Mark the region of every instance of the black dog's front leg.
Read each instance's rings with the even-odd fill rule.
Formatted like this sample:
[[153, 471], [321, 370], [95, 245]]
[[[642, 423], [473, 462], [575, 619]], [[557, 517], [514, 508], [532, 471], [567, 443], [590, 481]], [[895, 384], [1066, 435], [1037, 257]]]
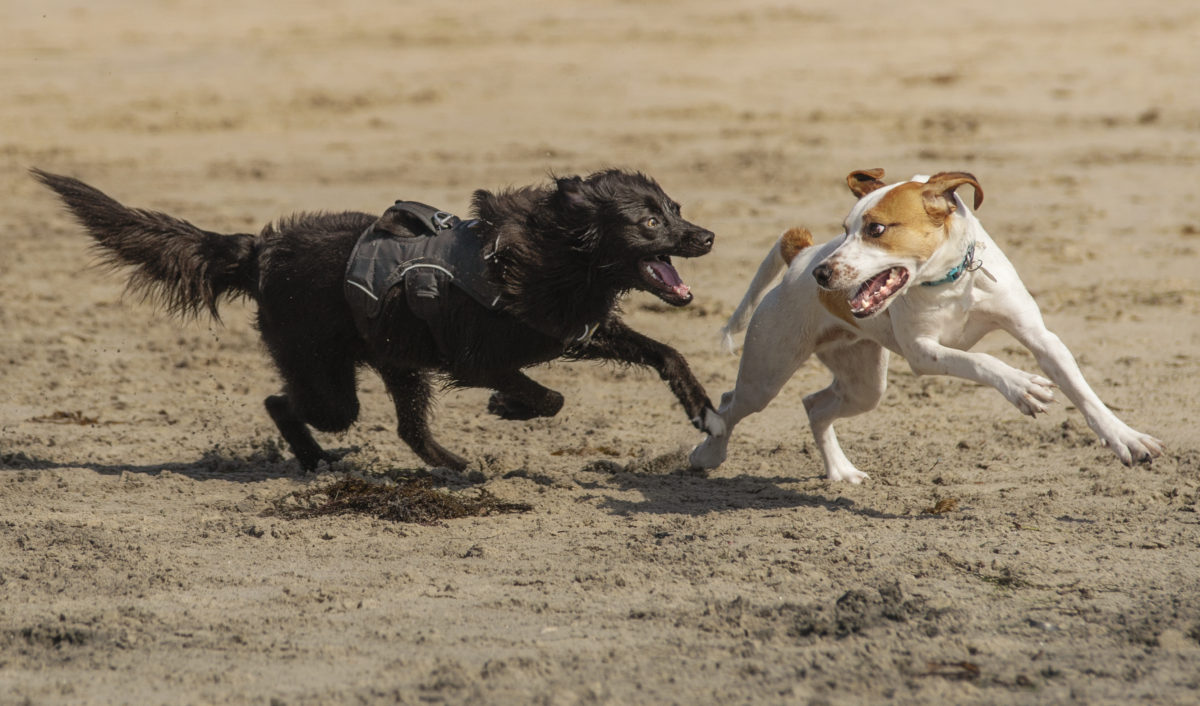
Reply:
[[489, 388], [495, 390], [488, 403], [488, 412], [507, 420], [525, 420], [540, 417], [554, 417], [561, 409], [565, 400], [561, 394], [540, 384], [518, 370], [487, 373], [475, 373], [457, 378], [459, 383], [471, 386]]
[[590, 340], [580, 348], [570, 353], [572, 357], [583, 359], [604, 359], [645, 366], [656, 370], [683, 406], [694, 426], [708, 433], [718, 433], [724, 429], [703, 387], [694, 376], [682, 355], [671, 347], [648, 337], [633, 330], [617, 319], [610, 319], [599, 328]]

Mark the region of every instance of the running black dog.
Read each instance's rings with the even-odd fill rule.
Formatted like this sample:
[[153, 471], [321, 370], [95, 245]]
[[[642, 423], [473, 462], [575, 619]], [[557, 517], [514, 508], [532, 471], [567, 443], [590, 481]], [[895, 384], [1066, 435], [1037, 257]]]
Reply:
[[669, 260], [671, 256], [694, 257], [711, 251], [714, 235], [682, 218], [678, 207], [650, 177], [616, 170], [554, 180], [554, 185], [473, 194], [475, 220], [458, 224], [458, 249], [471, 251], [462, 266], [475, 276], [458, 276], [436, 258], [408, 258], [418, 266], [384, 272], [379, 282], [403, 285], [379, 290], [355, 280], [348, 267], [363, 251], [358, 242], [425, 243], [454, 218], [433, 209], [435, 226], [419, 223], [422, 210], [393, 207], [381, 218], [358, 212], [297, 214], [265, 227], [259, 235], [211, 233], [163, 213], [129, 208], [76, 179], [33, 170], [34, 177], [56, 192], [93, 237], [107, 264], [132, 266], [129, 287], [184, 318], [207, 310], [215, 319], [221, 298], [247, 296], [258, 303], [258, 328], [284, 382], [284, 393], [266, 398], [267, 409], [304, 469], [335, 458], [321, 449], [308, 430], [345, 431], [357, 418], [356, 371], [363, 364], [379, 372], [396, 406], [400, 436], [427, 465], [463, 469], [467, 461], [434, 441], [428, 427], [432, 375], [442, 375], [451, 385], [492, 388], [488, 411], [508, 420], [556, 415], [564, 397], [526, 377], [521, 368], [563, 357], [608, 360], [651, 367], [665, 380], [696, 427], [714, 434], [719, 421], [704, 390], [677, 351], [628, 328], [619, 317], [618, 297], [632, 288], [647, 291], [678, 307], [693, 298]]

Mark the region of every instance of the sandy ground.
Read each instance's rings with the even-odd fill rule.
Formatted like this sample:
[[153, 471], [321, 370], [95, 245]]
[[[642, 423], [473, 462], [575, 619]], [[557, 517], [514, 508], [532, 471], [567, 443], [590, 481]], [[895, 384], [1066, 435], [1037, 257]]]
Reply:
[[[970, 3], [859, 2], [802, 9], [785, 2], [550, 3], [102, 2], [2, 3], [0, 8], [0, 703], [417, 703], [1195, 703], [1200, 700], [1200, 317], [1200, 199], [1200, 6], [1175, 0]], [[852, 169], [884, 166], [892, 177], [954, 169], [976, 173], [988, 195], [979, 215], [1016, 265], [1099, 394], [1130, 424], [1165, 440], [1170, 453], [1149, 467], [1122, 468], [1067, 403], [1032, 421], [991, 390], [945, 378], [917, 378], [898, 360], [880, 410], [838, 425], [844, 448], [873, 478], [859, 488], [823, 481], [800, 400], [829, 378], [815, 361], [803, 368], [769, 410], [740, 426], [727, 463], [706, 477], [681, 473], [681, 452], [699, 439], [656, 376], [642, 371], [561, 362], [532, 372], [569, 399], [557, 419], [514, 424], [486, 416], [484, 391], [446, 393], [434, 421], [442, 440], [478, 463], [468, 475], [433, 472], [439, 486], [469, 496], [481, 488], [531, 511], [413, 526], [359, 516], [293, 520], [263, 515], [277, 499], [349, 473], [379, 477], [423, 470], [391, 431], [395, 419], [377, 377], [363, 375], [361, 422], [326, 445], [354, 451], [327, 472], [305, 475], [282, 449], [260, 401], [279, 385], [252, 330], [250, 304], [225, 307], [223, 323], [180, 323], [123, 294], [123, 278], [93, 267], [86, 238], [25, 172], [32, 166], [76, 175], [131, 204], [166, 210], [212, 230], [243, 231], [298, 209], [381, 210], [400, 197], [465, 211], [470, 192], [618, 165], [653, 173], [693, 219], [719, 234], [714, 253], [681, 267], [698, 298], [681, 312], [639, 293], [625, 300], [628, 321], [683, 351], [714, 398], [733, 384], [737, 360], [718, 351], [716, 334], [773, 238], [792, 224], [832, 238], [852, 201], [842, 179]], [[979, 347], [1025, 369], [1035, 364], [1010, 338], [995, 335]], [[924, 511], [949, 498], [958, 504], [941, 515]]]

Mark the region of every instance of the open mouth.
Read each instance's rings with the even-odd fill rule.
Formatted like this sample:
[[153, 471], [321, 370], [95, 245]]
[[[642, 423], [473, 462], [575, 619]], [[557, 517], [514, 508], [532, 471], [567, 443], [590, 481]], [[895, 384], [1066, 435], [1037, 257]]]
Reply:
[[660, 255], [640, 261], [639, 268], [643, 279], [648, 286], [648, 290], [655, 294], [668, 303], [677, 306], [685, 305], [693, 299], [689, 286], [685, 284], [672, 264], [669, 255]]
[[851, 312], [856, 318], [863, 318], [871, 316], [882, 310], [890, 300], [907, 282], [909, 278], [909, 273], [905, 268], [894, 267], [872, 277], [862, 284], [849, 301]]

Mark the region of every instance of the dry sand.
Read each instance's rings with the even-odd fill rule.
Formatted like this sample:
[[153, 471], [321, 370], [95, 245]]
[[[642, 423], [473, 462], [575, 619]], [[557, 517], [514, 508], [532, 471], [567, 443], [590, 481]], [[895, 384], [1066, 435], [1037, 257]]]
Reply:
[[[1196, 703], [1200, 698], [1200, 442], [1195, 426], [1200, 384], [1200, 198], [1200, 6], [1175, 0], [1073, 2], [796, 4], [782, 2], [450, 3], [39, 0], [0, 8], [0, 703], [402, 703]], [[328, 472], [305, 475], [281, 448], [261, 401], [279, 385], [253, 332], [250, 305], [226, 306], [223, 324], [177, 322], [122, 293], [123, 278], [92, 267], [87, 238], [25, 173], [31, 165], [84, 178], [130, 204], [166, 210], [212, 230], [243, 231], [300, 208], [380, 211], [399, 197], [465, 211], [471, 192], [617, 165], [649, 171], [719, 240], [713, 254], [681, 267], [698, 298], [682, 312], [635, 293], [623, 303], [629, 322], [683, 351], [714, 398], [733, 384], [737, 360], [718, 351], [716, 334], [775, 235], [794, 224], [832, 238], [852, 201], [842, 181], [848, 170], [881, 166], [894, 178], [949, 169], [973, 171], [988, 193], [979, 217], [1010, 256], [1099, 393], [1131, 425], [1163, 438], [1170, 452], [1150, 467], [1123, 468], [1065, 403], [1035, 421], [1021, 416], [994, 391], [948, 378], [917, 378], [898, 360], [880, 410], [838, 425], [846, 452], [873, 478], [859, 487], [824, 482], [799, 399], [828, 380], [816, 361], [802, 369], [771, 408], [740, 426], [727, 464], [705, 477], [680, 472], [682, 453], [699, 438], [653, 373], [565, 362], [532, 371], [568, 397], [558, 418], [517, 424], [486, 416], [484, 391], [444, 394], [433, 424], [445, 443], [478, 461], [471, 474], [432, 473], [439, 486], [470, 497], [481, 488], [531, 511], [413, 526], [358, 515], [292, 520], [263, 515], [278, 498], [348, 474], [410, 476], [424, 471], [391, 431], [395, 419], [377, 377], [363, 374], [361, 422], [325, 444], [354, 451]], [[1033, 358], [1002, 335], [979, 347], [1027, 369]], [[942, 515], [923, 512], [948, 498], [958, 503]]]

